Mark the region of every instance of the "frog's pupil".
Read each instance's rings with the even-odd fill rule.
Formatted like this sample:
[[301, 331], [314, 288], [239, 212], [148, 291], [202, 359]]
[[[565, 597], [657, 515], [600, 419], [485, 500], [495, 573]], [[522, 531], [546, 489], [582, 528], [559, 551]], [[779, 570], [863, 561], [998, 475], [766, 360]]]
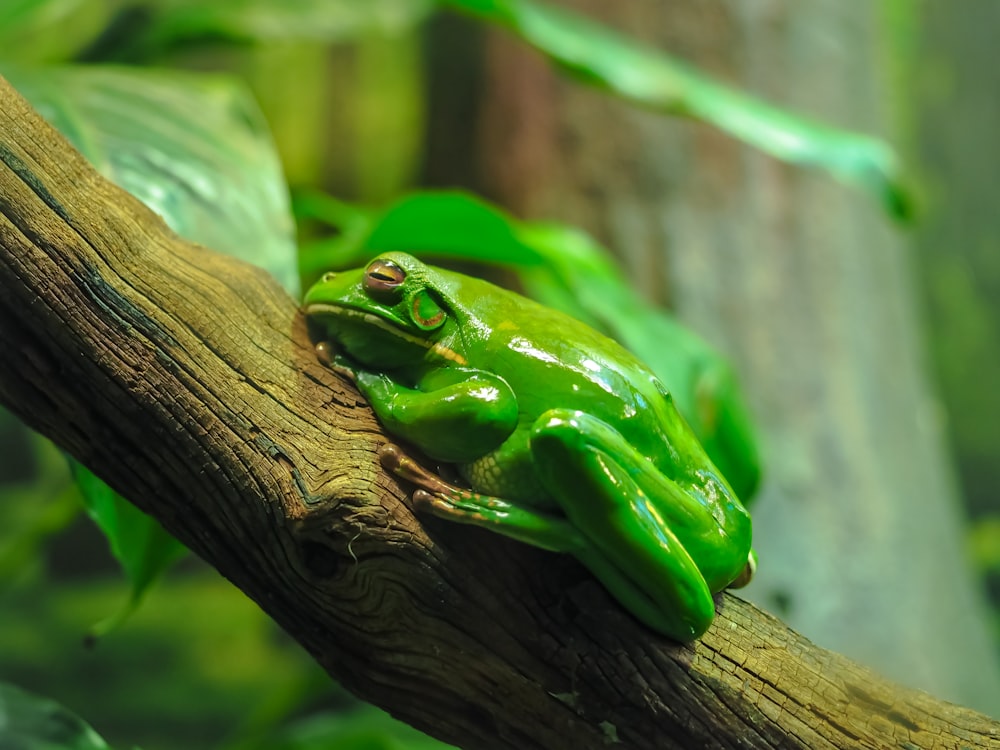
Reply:
[[391, 262], [385, 261], [376, 261], [368, 268], [367, 275], [368, 281], [385, 289], [400, 286], [406, 277], [406, 272]]

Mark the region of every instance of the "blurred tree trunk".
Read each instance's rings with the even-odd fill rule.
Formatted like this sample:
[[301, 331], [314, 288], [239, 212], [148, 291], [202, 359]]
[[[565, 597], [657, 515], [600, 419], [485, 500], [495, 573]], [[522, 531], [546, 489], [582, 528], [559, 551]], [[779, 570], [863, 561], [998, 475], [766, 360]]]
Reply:
[[[915, 238], [920, 273], [927, 298], [930, 347], [949, 418], [949, 433], [954, 446], [963, 488], [974, 516], [998, 516], [997, 488], [1000, 483], [1000, 330], [1000, 238], [997, 228], [997, 165], [1000, 160], [1000, 99], [996, 95], [996, 37], [1000, 24], [1000, 4], [934, 0], [919, 5], [924, 14], [918, 27], [907, 15], [897, 20], [896, 48], [903, 59], [899, 87], [912, 92], [914, 101], [900, 103], [900, 120], [908, 150], [919, 167], [924, 201], [922, 219]], [[996, 523], [980, 526], [981, 555], [994, 566], [1000, 557]], [[995, 597], [1000, 591], [1000, 577], [995, 566], [991, 574]], [[914, 13], [904, 5], [901, 13]]]
[[[819, 175], [783, 165], [700, 125], [644, 113], [552, 73], [539, 58], [504, 36], [489, 38], [481, 103], [481, 187], [522, 215], [560, 219], [585, 227], [618, 252], [642, 293], [674, 306], [680, 317], [734, 359], [760, 427], [766, 463], [765, 485], [754, 507], [760, 570], [747, 595], [823, 646], [843, 652], [904, 683], [1000, 715], [1000, 685], [979, 591], [968, 569], [961, 544], [962, 519], [924, 369], [906, 242], [869, 198]], [[877, 6], [816, 0], [760, 3], [577, 0], [566, 4], [685, 59], [738, 87], [832, 124], [884, 135], [888, 118]]]

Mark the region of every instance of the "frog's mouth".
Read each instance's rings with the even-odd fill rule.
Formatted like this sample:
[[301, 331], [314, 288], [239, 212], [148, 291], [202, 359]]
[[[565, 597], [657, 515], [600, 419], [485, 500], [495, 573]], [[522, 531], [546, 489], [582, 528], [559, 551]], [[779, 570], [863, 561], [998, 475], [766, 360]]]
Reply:
[[346, 320], [365, 326], [373, 326], [404, 342], [419, 346], [444, 359], [463, 365], [468, 363], [465, 357], [445, 345], [412, 334], [390, 320], [367, 311], [347, 306], [316, 302], [305, 306], [305, 315], [322, 319]]

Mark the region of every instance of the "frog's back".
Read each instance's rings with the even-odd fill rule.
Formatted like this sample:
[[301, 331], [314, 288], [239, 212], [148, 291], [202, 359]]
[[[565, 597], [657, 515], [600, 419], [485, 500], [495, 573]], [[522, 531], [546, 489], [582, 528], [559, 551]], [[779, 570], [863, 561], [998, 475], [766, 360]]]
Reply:
[[561, 312], [541, 305], [520, 295], [481, 282], [482, 290], [475, 285], [476, 279], [469, 279], [468, 293], [489, 300], [486, 308], [462, 311], [469, 317], [462, 326], [476, 341], [471, 344], [476, 359], [469, 364], [502, 377], [517, 395], [520, 424], [500, 457], [510, 470], [527, 448], [527, 432], [541, 415], [553, 408], [583, 411], [602, 420], [617, 430], [636, 448], [656, 463], [658, 455], [668, 448], [663, 432], [676, 428], [668, 423], [678, 419], [666, 391], [649, 368], [618, 343], [587, 325]]
[[480, 366], [505, 378], [517, 395], [527, 416], [536, 417], [550, 408], [577, 408], [613, 422], [637, 416], [663, 397], [663, 390], [650, 369], [630, 352], [609, 337], [565, 313], [544, 306], [514, 293], [506, 292], [493, 311], [499, 314], [485, 343]]

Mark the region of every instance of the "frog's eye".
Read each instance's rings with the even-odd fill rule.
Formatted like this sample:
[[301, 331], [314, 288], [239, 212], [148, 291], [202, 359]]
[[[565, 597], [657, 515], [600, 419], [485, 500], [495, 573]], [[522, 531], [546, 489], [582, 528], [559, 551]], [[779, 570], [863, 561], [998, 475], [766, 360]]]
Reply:
[[387, 301], [399, 298], [406, 276], [406, 272], [393, 262], [384, 260], [375, 260], [367, 267], [363, 282], [365, 290], [380, 299]]

